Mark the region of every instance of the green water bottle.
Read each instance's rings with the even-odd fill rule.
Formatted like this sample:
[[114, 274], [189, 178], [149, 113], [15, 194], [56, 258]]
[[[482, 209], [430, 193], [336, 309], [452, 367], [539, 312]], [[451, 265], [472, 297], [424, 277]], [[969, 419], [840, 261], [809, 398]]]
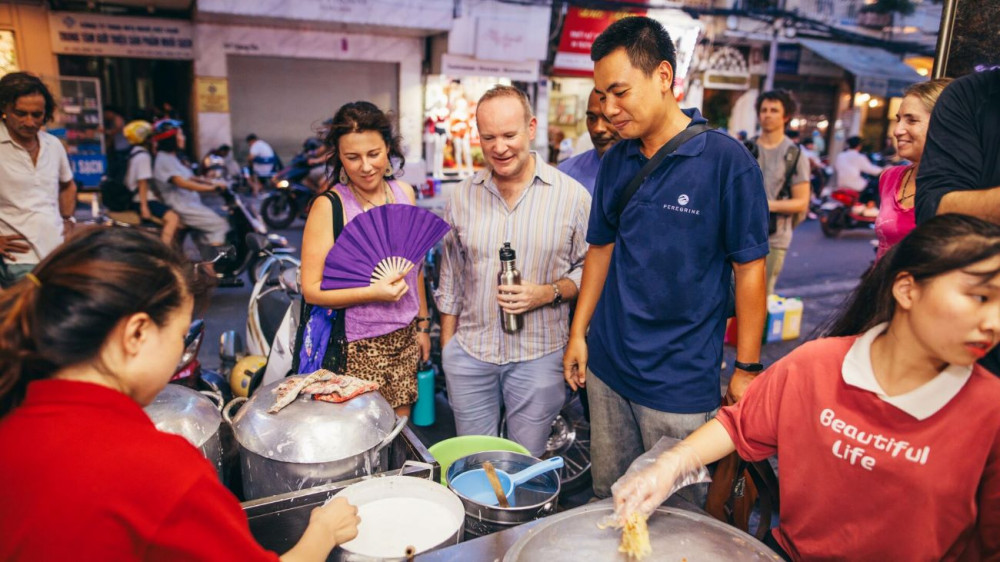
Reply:
[[412, 420], [414, 425], [423, 427], [433, 425], [435, 421], [435, 370], [431, 362], [428, 361], [422, 364], [417, 373], [417, 378], [418, 398], [412, 410]]

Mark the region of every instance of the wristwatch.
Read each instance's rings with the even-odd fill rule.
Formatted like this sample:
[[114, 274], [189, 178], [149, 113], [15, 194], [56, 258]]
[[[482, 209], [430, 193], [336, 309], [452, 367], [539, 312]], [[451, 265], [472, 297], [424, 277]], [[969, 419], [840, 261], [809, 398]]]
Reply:
[[560, 290], [557, 283], [552, 283], [551, 285], [554, 291], [554, 298], [551, 304], [554, 307], [558, 307], [563, 302], [563, 298]]
[[764, 370], [763, 364], [759, 363], [747, 363], [736, 361], [734, 363], [735, 368], [750, 373], [755, 374], [759, 373]]

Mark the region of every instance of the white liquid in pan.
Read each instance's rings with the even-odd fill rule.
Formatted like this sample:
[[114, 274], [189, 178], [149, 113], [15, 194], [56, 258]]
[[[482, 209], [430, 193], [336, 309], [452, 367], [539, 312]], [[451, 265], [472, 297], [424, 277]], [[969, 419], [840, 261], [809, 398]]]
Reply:
[[392, 558], [405, 556], [407, 547], [413, 546], [417, 553], [425, 551], [443, 542], [456, 532], [462, 524], [450, 511], [431, 501], [415, 498], [389, 498], [375, 501], [358, 506], [358, 515], [361, 520], [356, 538], [342, 545], [345, 550], [366, 556]]

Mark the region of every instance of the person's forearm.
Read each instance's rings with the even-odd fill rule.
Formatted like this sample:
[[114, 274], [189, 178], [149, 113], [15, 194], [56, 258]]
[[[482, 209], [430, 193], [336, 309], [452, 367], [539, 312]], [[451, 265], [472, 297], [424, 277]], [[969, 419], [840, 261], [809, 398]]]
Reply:
[[801, 213], [809, 209], [809, 199], [783, 199], [781, 200], [774, 200], [768, 201], [768, 207], [770, 212], [780, 214], [793, 215]]
[[939, 202], [936, 214], [959, 213], [973, 216], [996, 223], [1000, 223], [1000, 185], [988, 189], [952, 191], [944, 195]]
[[328, 308], [343, 308], [368, 303], [375, 301], [371, 286], [346, 289], [322, 290], [319, 283], [303, 285], [303, 297], [307, 303]]
[[440, 316], [440, 337], [441, 347], [443, 348], [454, 335], [457, 328], [457, 315], [441, 313]]
[[[559, 287], [560, 294], [562, 297], [563, 302], [571, 301], [577, 298], [579, 290], [576, 284], [572, 279], [566, 278], [562, 278], [553, 283]], [[553, 302], [554, 300], [554, 290], [553, 292]]]
[[585, 337], [587, 330], [604, 287], [614, 248], [614, 243], [599, 246], [591, 245], [587, 252], [584, 264], [580, 289], [578, 293], [574, 319], [570, 331], [570, 337]]
[[212, 184], [193, 179], [188, 179], [175, 176], [171, 181], [179, 187], [198, 192], [209, 192], [215, 190], [216, 186]]
[[723, 458], [735, 451], [735, 445], [732, 439], [721, 422], [712, 419], [696, 430], [683, 440], [683, 443], [691, 447], [691, 451], [697, 456], [702, 465], [707, 465]]
[[149, 192], [147, 180], [138, 180], [138, 190], [139, 200], [140, 204], [143, 208], [148, 209], [148, 192]]
[[[429, 317], [429, 313], [424, 274], [421, 267], [421, 271], [418, 274], [417, 280], [418, 288], [417, 286], [419, 303], [418, 308], [418, 316], [425, 318]], [[429, 328], [429, 322], [427, 327]]]
[[735, 279], [736, 315], [738, 338], [736, 359], [741, 362], [748, 363], [758, 362], [760, 357], [761, 343], [766, 317], [766, 291], [765, 260], [762, 258], [757, 260], [743, 264], [733, 264]]
[[58, 205], [60, 214], [64, 218], [68, 218], [74, 215], [76, 207], [76, 203], [77, 187], [74, 181], [70, 180], [64, 184], [60, 184], [60, 190], [58, 198]]

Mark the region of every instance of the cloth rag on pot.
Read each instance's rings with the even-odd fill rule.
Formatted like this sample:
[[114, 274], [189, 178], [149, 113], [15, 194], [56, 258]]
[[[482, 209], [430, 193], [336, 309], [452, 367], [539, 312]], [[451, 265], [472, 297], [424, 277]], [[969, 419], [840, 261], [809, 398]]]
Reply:
[[363, 393], [378, 390], [380, 384], [347, 375], [340, 375], [324, 369], [319, 369], [306, 376], [297, 376], [289, 377], [272, 391], [276, 394], [275, 404], [267, 411], [273, 414], [278, 412], [293, 401], [300, 395], [310, 395], [315, 400], [337, 403], [345, 402]]

